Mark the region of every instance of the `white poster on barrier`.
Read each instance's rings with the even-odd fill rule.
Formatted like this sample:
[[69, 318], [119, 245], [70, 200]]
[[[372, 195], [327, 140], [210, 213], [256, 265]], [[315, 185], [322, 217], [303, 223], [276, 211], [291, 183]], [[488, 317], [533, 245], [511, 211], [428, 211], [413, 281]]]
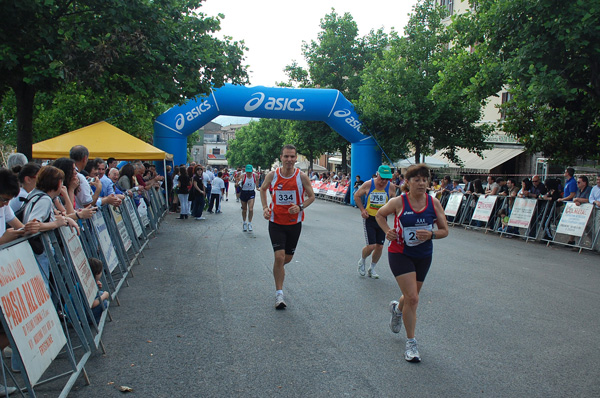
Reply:
[[66, 343], [66, 339], [58, 317], [30, 246], [27, 241], [0, 251], [0, 301], [4, 318], [21, 356], [28, 376], [34, 386], [45, 371], [60, 352]]
[[520, 228], [529, 228], [530, 223], [536, 206], [537, 200], [533, 199], [518, 198], [518, 196], [515, 200], [510, 216], [508, 225]]
[[143, 198], [140, 198], [140, 201], [138, 207], [138, 212], [140, 216], [142, 223], [145, 227], [149, 225], [148, 210], [147, 206]]
[[67, 247], [76, 272], [78, 276], [82, 289], [86, 297], [89, 306], [91, 306], [98, 292], [98, 288], [87, 259], [79, 238], [76, 233], [66, 226], [59, 229], [61, 236]]
[[124, 222], [122, 214], [113, 206], [109, 206], [110, 209], [116, 224], [123, 243], [126, 252], [132, 247], [132, 242]]
[[124, 202], [128, 213], [131, 220], [137, 237], [141, 236], [143, 232], [143, 229], [135, 212], [135, 208], [134, 208], [132, 200], [128, 199], [127, 198]]
[[118, 260], [117, 255], [109, 234], [107, 228], [106, 224], [101, 212], [96, 212], [92, 218], [94, 226], [103, 253], [107, 262], [109, 270], [112, 273], [114, 269], [118, 266]]
[[578, 206], [572, 202], [567, 202], [556, 230], [556, 233], [566, 234], [568, 235], [580, 237], [584, 234], [585, 228], [592, 213], [593, 209], [593, 205], [588, 203]]
[[453, 193], [451, 193], [451, 194], [446, 205], [445, 212], [446, 216], [456, 216], [460, 207], [462, 201], [463, 195], [463, 193], [457, 192]]
[[495, 195], [490, 195], [486, 197], [484, 196], [480, 196], [473, 214], [472, 219], [484, 222], [488, 222], [491, 216], [492, 211], [494, 207], [497, 196]]

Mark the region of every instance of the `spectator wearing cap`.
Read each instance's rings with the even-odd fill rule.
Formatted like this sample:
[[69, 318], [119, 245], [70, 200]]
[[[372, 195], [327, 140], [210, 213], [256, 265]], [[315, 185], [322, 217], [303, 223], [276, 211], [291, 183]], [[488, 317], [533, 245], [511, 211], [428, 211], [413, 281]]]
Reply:
[[[364, 233], [366, 240], [366, 245], [362, 250], [360, 259], [358, 261], [358, 271], [360, 276], [364, 276], [368, 274], [369, 278], [378, 279], [379, 275], [375, 272], [375, 267], [381, 256], [385, 239], [385, 233], [378, 224], [375, 217], [378, 210], [382, 207], [393, 197], [395, 197], [395, 188], [390, 189], [392, 176], [391, 168], [386, 165], [381, 165], [378, 169], [376, 176], [365, 182], [361, 186], [354, 195], [355, 202], [361, 213], [363, 219]], [[371, 255], [371, 265], [367, 273], [365, 272], [366, 259]], [[363, 203], [363, 199], [366, 195], [366, 203]]]

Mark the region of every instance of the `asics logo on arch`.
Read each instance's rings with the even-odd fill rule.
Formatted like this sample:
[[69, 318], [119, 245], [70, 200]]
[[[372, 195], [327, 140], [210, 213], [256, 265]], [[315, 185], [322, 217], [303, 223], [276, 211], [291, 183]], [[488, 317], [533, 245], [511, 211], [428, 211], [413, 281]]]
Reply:
[[194, 107], [189, 111], [185, 113], [185, 115], [181, 113], [176, 116], [175, 121], [177, 130], [181, 130], [184, 126], [186, 121], [192, 121], [198, 117], [203, 113], [211, 109], [212, 107], [210, 103], [205, 101]]
[[344, 118], [345, 123], [346, 123], [352, 128], [361, 133], [360, 128], [362, 124], [358, 119], [353, 116], [352, 115], [352, 111], [348, 109], [341, 109], [343, 110], [334, 111], [333, 116], [340, 118]]
[[251, 99], [247, 101], [244, 107], [244, 111], [250, 112], [254, 111], [264, 104], [264, 109], [274, 111], [292, 111], [298, 112], [304, 110], [304, 104], [303, 106], [304, 99], [276, 97], [267, 97], [263, 92], [257, 92], [253, 94]]

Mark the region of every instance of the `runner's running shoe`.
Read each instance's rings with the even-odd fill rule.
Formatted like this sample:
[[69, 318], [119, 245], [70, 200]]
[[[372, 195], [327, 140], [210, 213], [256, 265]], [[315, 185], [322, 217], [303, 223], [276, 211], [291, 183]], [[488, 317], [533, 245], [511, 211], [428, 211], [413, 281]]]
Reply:
[[243, 222], [243, 231], [246, 232], [247, 230], [247, 223], [245, 222]]
[[390, 328], [393, 333], [399, 333], [401, 329], [402, 323], [402, 314], [401, 312], [397, 312], [397, 310], [399, 303], [398, 301], [391, 301], [389, 305], [389, 310], [391, 313]]
[[419, 355], [417, 343], [415, 339], [411, 339], [413, 340], [407, 340], [406, 344], [405, 359], [406, 361], [411, 362], [420, 362], [421, 360], [420, 353]]
[[253, 230], [252, 224], [250, 223], [247, 224], [248, 230], [250, 232], [254, 231]]
[[361, 258], [360, 258], [358, 262], [358, 272], [360, 275], [361, 276], [365, 276], [365, 259]]
[[286, 308], [286, 303], [284, 302], [284, 298], [283, 293], [279, 293], [276, 295], [276, 299], [275, 308], [278, 310], [282, 310]]
[[373, 279], [379, 279], [379, 275], [376, 273], [374, 268], [370, 268], [368, 271], [368, 277], [372, 278]]

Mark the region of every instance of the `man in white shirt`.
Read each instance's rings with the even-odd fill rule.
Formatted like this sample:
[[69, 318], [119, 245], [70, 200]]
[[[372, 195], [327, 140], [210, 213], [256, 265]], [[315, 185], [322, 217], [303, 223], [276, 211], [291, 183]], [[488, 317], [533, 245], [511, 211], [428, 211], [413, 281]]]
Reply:
[[221, 177], [222, 177], [222, 172], [218, 172], [218, 176], [213, 179], [211, 187], [211, 195], [209, 201], [208, 213], [212, 213], [213, 206], [216, 201], [215, 212], [217, 213], [221, 213], [220, 206], [221, 208], [221, 200], [220, 202], [221, 195], [223, 195], [225, 190], [225, 186], [224, 182]]

